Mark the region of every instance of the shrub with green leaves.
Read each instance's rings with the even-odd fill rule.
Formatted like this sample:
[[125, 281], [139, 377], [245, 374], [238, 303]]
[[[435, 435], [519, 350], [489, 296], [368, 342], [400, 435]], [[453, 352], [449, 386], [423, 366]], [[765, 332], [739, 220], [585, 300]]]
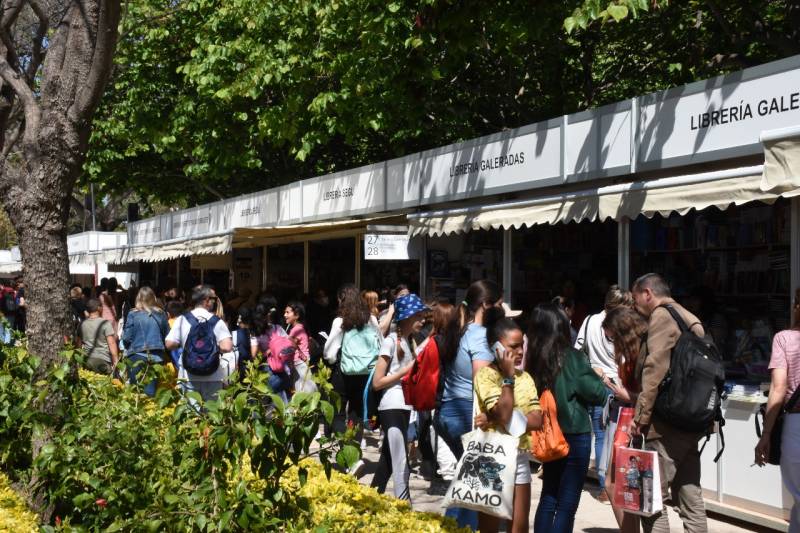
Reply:
[[[232, 531], [281, 529], [304, 512], [295, 495], [281, 488], [281, 475], [304, 458], [317, 454], [329, 477], [335, 461], [344, 468], [359, 458], [360, 450], [350, 442], [353, 432], [320, 441], [312, 451], [321, 416], [331, 423], [338, 399], [325, 379], [320, 379], [320, 392], [295, 394], [286, 405], [270, 391], [264, 374], [255, 371], [221, 391], [217, 401], [204, 403], [196, 392], [184, 397], [177, 389], [163, 387], [152, 400], [136, 389], [88, 371], [72, 372], [80, 357], [79, 352], [65, 351], [65, 364], [51, 370], [47, 382], [32, 383], [32, 376], [39, 363], [25, 351], [24, 346], [1, 348], [0, 387], [0, 467], [24, 485], [34, 467], [46, 486], [59, 526], [48, 526], [44, 529], [69, 528], [79, 531]], [[70, 397], [57, 421], [42, 418], [34, 408], [37, 399], [55, 390]], [[56, 428], [53, 437], [31, 465], [29, 443], [32, 432]], [[300, 466], [298, 481], [305, 483], [306, 471]], [[158, 372], [156, 368], [147, 368], [146, 373]]]

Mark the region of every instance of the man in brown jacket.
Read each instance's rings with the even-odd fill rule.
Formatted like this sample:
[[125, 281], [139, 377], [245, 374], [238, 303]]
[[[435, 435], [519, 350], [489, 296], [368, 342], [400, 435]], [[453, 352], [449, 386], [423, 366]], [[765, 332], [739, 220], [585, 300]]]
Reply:
[[[671, 353], [681, 333], [678, 325], [663, 305], [668, 304], [674, 308], [694, 333], [702, 337], [704, 330], [698, 319], [671, 298], [669, 286], [660, 275], [651, 273], [638, 278], [631, 287], [637, 311], [649, 319], [647, 342], [637, 362], [637, 373], [642, 387], [635, 409], [633, 433], [645, 435], [645, 448], [657, 452], [659, 457], [662, 495], [666, 501], [671, 490], [673, 503], [677, 505], [685, 530], [690, 533], [707, 533], [707, 523], [700, 482], [701, 467], [698, 443], [705, 434], [682, 431], [653, 412], [659, 386], [670, 368]], [[663, 513], [647, 518], [641, 518], [644, 532], [670, 533], [666, 507]]]

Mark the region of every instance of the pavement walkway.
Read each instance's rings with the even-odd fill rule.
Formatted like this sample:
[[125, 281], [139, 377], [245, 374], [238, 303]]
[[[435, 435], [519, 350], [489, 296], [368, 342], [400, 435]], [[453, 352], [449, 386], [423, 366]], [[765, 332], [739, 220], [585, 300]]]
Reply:
[[[611, 507], [596, 500], [594, 496], [597, 490], [597, 484], [588, 480], [584, 487], [576, 519], [574, 531], [588, 533], [612, 533], [618, 531]], [[411, 480], [411, 494], [412, 506], [416, 510], [443, 514], [441, 502], [448, 486], [444, 481], [428, 481], [412, 471]], [[371, 481], [379, 455], [379, 441], [376, 436], [366, 436], [367, 446], [364, 450], [364, 460], [366, 464], [360, 478], [361, 483], [368, 485]], [[773, 531], [765, 529], [750, 528], [745, 525], [737, 524], [722, 520], [718, 517], [709, 517], [708, 525], [710, 533], [734, 533], [746, 531]], [[531, 520], [538, 503], [538, 496], [541, 491], [541, 480], [534, 474], [532, 487]], [[678, 533], [683, 531], [682, 524], [676, 513], [669, 508], [671, 532]], [[386, 493], [392, 495], [392, 482], [390, 481]]]

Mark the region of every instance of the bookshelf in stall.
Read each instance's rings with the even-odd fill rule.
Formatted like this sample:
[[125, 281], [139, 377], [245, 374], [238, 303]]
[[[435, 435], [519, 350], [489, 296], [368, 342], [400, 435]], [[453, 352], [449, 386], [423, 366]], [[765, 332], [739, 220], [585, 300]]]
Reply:
[[512, 281], [514, 305], [529, 309], [539, 303], [547, 302], [561, 291], [565, 282], [570, 281], [576, 285], [578, 299], [594, 311], [602, 302], [603, 295], [597, 292], [597, 288], [615, 282], [617, 274], [617, 231], [615, 221], [600, 222], [588, 222], [561, 224], [555, 226], [543, 225], [515, 231], [513, 240]]
[[502, 283], [502, 231], [494, 230], [490, 231], [473, 231], [464, 235], [464, 244], [459, 257], [453, 257], [445, 250], [428, 249], [428, 272], [430, 284], [428, 289], [430, 296], [447, 299], [454, 303], [462, 301], [470, 284], [474, 281], [482, 279], [487, 279]]
[[771, 350], [771, 339], [774, 333], [789, 326], [790, 294], [789, 237], [789, 202], [780, 200], [773, 205], [755, 204], [731, 207], [723, 211], [713, 208], [680, 216], [674, 213], [668, 217], [657, 215], [649, 220], [642, 216], [631, 222], [631, 273], [633, 278], [645, 272], [660, 272], [666, 276], [677, 300], [696, 305], [703, 321], [711, 330], [726, 360], [734, 367], [746, 367], [748, 374], [764, 375]]

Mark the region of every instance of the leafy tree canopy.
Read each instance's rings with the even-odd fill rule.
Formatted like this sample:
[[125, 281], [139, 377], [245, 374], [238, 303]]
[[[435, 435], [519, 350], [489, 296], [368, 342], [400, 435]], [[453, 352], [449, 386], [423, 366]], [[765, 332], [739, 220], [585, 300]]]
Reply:
[[97, 181], [105, 192], [131, 189], [162, 202], [202, 202], [373, 162], [525, 124], [799, 53], [800, 0], [744, 1], [595, 0], [535, 3], [510, 0], [467, 4], [448, 0], [386, 1], [364, 0], [306, 1], [265, 0], [133, 0], [124, 18], [114, 81], [106, 93], [92, 140], [84, 179]]

